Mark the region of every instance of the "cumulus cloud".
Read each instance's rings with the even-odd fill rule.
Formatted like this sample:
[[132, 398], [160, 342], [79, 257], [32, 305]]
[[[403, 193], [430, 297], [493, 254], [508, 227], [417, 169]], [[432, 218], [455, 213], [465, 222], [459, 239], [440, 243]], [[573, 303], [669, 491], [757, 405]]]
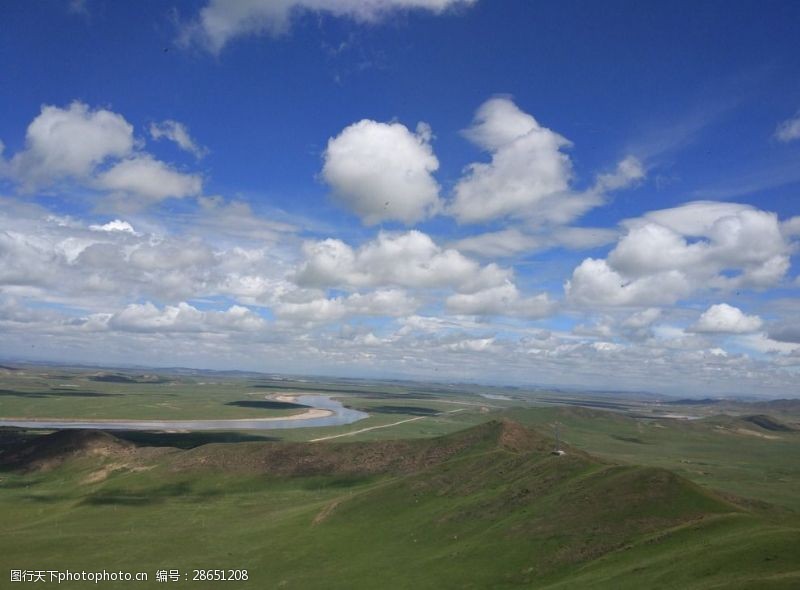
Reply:
[[74, 220], [52, 217], [12, 215], [0, 208], [0, 292], [22, 293], [79, 306], [117, 305], [120, 300], [141, 299], [159, 301], [170, 301], [219, 295], [237, 297], [247, 304], [268, 302], [298, 289], [281, 280], [289, 266], [284, 267], [280, 253], [272, 253], [265, 245], [249, 248], [238, 245], [212, 245], [213, 233], [207, 233], [205, 239], [153, 234], [134, 230], [130, 223], [119, 219], [103, 224], [84, 225]]
[[775, 138], [782, 142], [788, 142], [800, 139], [800, 113], [794, 117], [781, 122], [777, 127], [774, 134]]
[[754, 332], [760, 329], [764, 323], [757, 315], [746, 315], [738, 308], [724, 303], [711, 305], [699, 318], [695, 324], [691, 327], [691, 331], [699, 333], [726, 333], [737, 334]]
[[200, 175], [182, 172], [142, 150], [142, 145], [134, 140], [133, 128], [122, 115], [105, 109], [94, 109], [76, 100], [67, 107], [43, 106], [40, 113], [28, 126], [24, 148], [7, 161], [0, 159], [0, 174], [15, 180], [23, 192], [30, 192], [62, 182], [73, 182], [93, 190], [112, 194], [111, 203], [126, 209], [139, 207], [168, 198], [179, 198], [201, 194], [203, 181]]
[[211, 266], [214, 262], [214, 252], [209, 246], [197, 240], [168, 240], [154, 239], [141, 243], [133, 248], [127, 248], [127, 261], [130, 266], [146, 271], [169, 270], [194, 267]]
[[646, 172], [638, 159], [630, 155], [619, 163], [613, 172], [598, 175], [593, 186], [580, 193], [571, 188], [573, 176], [572, 163], [565, 150], [572, 145], [565, 137], [543, 126], [531, 115], [523, 111], [509, 98], [493, 98], [484, 103], [477, 111], [472, 126], [464, 132], [465, 136], [492, 156], [489, 163], [479, 162], [468, 165], [455, 188], [447, 211], [461, 223], [476, 223], [503, 218], [521, 219], [534, 226], [564, 225], [604, 202], [606, 192], [629, 187], [644, 178]]
[[790, 237], [800, 236], [800, 216], [795, 216], [784, 221], [781, 225], [781, 229], [785, 236]]
[[187, 127], [182, 123], [172, 120], [166, 120], [160, 123], [151, 123], [149, 130], [151, 137], [155, 140], [166, 139], [175, 143], [181, 149], [193, 155], [199, 159], [207, 155], [208, 149], [198, 143], [191, 136]]
[[419, 307], [419, 302], [402, 290], [392, 289], [384, 289], [364, 294], [355, 293], [349, 296], [329, 299], [321, 298], [305, 302], [286, 302], [278, 304], [275, 308], [275, 313], [278, 319], [304, 323], [320, 323], [336, 321], [353, 316], [371, 316], [400, 317], [412, 314]]
[[332, 188], [337, 199], [369, 225], [388, 220], [396, 220], [409, 224], [425, 219], [439, 208], [439, 187], [432, 175], [440, 165], [430, 145], [431, 135], [430, 128], [424, 124], [419, 124], [415, 134], [399, 123], [382, 123], [365, 119], [346, 128], [336, 137], [330, 139], [324, 155], [323, 178]]
[[[353, 373], [367, 366], [376, 373], [392, 370], [410, 376], [440, 375], [511, 380], [563, 383], [565, 373], [578, 384], [641, 387], [659, 381], [675, 388], [738, 390], [754, 383], [763, 391], [795, 391], [800, 352], [797, 324], [789, 320], [760, 333], [763, 320], [726, 304], [711, 305], [689, 329], [671, 326], [662, 318], [687, 317], [684, 311], [660, 308], [695, 295], [742, 288], [762, 289], [781, 284], [796, 246], [789, 241], [800, 233], [798, 217], [780, 221], [775, 214], [735, 203], [695, 202], [625, 221], [619, 230], [559, 226], [568, 216], [543, 213], [547, 228], [530, 223], [537, 212], [549, 211], [550, 196], [530, 206], [517, 224], [443, 246], [420, 231], [383, 232], [357, 247], [336, 239], [309, 241], [300, 249], [300, 238], [290, 236], [302, 225], [261, 218], [245, 203], [199, 196], [197, 211], [175, 213], [168, 231], [150, 217], [117, 214], [97, 222], [50, 214], [27, 199], [0, 199], [0, 352], [10, 354], [37, 341], [37, 350], [83, 350], [88, 358], [156, 360], [262, 366], [265, 356], [287, 371], [314, 365]], [[338, 158], [338, 174], [324, 180], [368, 223], [389, 218], [410, 223], [433, 214], [439, 206], [439, 188], [432, 176], [438, 163], [430, 146], [430, 131], [424, 126], [413, 132], [398, 124], [368, 122], [373, 128], [326, 162]], [[6, 174], [39, 188], [66, 179], [121, 198], [148, 202], [201, 193], [202, 179], [157, 160], [136, 143], [130, 129], [131, 147], [83, 149], [63, 157], [46, 142], [28, 141], [24, 149], [3, 163]], [[594, 321], [568, 332], [535, 329], [529, 321], [554, 315], [558, 305], [546, 294], [525, 294], [514, 284], [514, 271], [467, 255], [508, 256], [552, 247], [585, 248], [617, 241], [607, 258], [587, 258], [574, 271], [565, 289], [570, 302], [580, 305]], [[508, 140], [531, 117], [517, 108], [488, 124], [475, 121], [472, 138], [495, 156], [518, 139]], [[385, 131], [411, 141], [391, 184], [384, 186], [374, 176], [392, 167], [370, 161], [370, 157], [389, 151], [363, 147]], [[637, 160], [625, 159], [611, 172], [597, 176], [588, 192], [595, 196], [640, 182], [645, 170]], [[81, 105], [61, 109], [63, 115], [94, 128], [98, 112]], [[390, 208], [377, 192], [411, 187], [405, 209]], [[369, 166], [350, 172], [344, 164], [349, 147]], [[712, 335], [723, 333], [735, 348], [723, 351]], [[248, 306], [269, 307], [276, 321], [268, 321]], [[105, 110], [108, 128], [117, 129], [122, 117]], [[553, 202], [574, 196], [567, 179], [567, 189], [552, 196]], [[513, 317], [499, 329], [487, 317]], [[225, 301], [209, 310], [197, 301]], [[740, 352], [753, 350], [755, 361]], [[427, 199], [416, 200], [427, 186]]]
[[713, 226], [718, 220], [736, 216], [743, 212], [755, 210], [752, 206], [744, 204], [713, 201], [696, 201], [683, 204], [677, 207], [647, 212], [644, 216], [645, 220], [654, 222], [681, 234], [694, 237], [702, 236], [710, 232]]
[[508, 98], [493, 98], [478, 108], [473, 125], [464, 132], [470, 140], [491, 154], [491, 163], [474, 163], [467, 167], [465, 177], [456, 185], [449, 211], [459, 222], [472, 223], [527, 212], [536, 206], [566, 192], [572, 175], [570, 158], [561, 150], [571, 145], [566, 138], [540, 125], [533, 116], [523, 112]]
[[266, 327], [266, 323], [262, 318], [246, 307], [234, 305], [224, 311], [202, 311], [185, 302], [181, 302], [176, 305], [160, 308], [148, 302], [143, 304], [130, 304], [121, 311], [107, 318], [107, 326], [112, 330], [139, 332], [219, 332], [260, 330]]
[[[331, 329], [329, 321], [311, 321], [308, 314], [237, 330], [229, 308], [206, 312], [191, 304], [181, 310], [181, 304], [126, 306], [116, 313], [100, 312], [77, 318], [60, 307], [25, 306], [23, 299], [0, 295], [0, 352], [11, 354], [37, 343], [36, 351], [62, 358], [89, 360], [98, 358], [147, 364], [173, 363], [216, 368], [237, 367], [299, 373], [313, 365], [321, 371], [345, 375], [356, 372], [423, 378], [493, 379], [530, 386], [532, 374], [539, 385], [596, 387], [599, 381], [609, 388], [646, 389], [682, 395], [749, 391], [760, 394], [797, 395], [796, 369], [800, 364], [798, 344], [782, 343], [760, 334], [733, 335], [731, 339], [738, 348], [757, 351], [758, 357], [722, 351], [706, 338], [667, 325], [654, 328], [655, 336], [639, 343], [627, 343], [610, 331], [603, 335], [598, 331], [590, 341], [569, 333], [505, 325], [500, 333], [494, 324], [462, 316], [407, 316], [392, 322], [369, 322], [369, 326], [341, 324], [341, 329]], [[211, 313], [213, 318], [197, 319], [197, 313]]]
[[481, 290], [474, 293], [460, 293], [449, 296], [446, 301], [446, 308], [450, 313], [466, 315], [491, 316], [517, 316], [532, 319], [547, 317], [555, 311], [555, 304], [545, 293], [530, 297], [523, 297], [516, 286], [508, 281], [502, 285]]
[[52, 255], [56, 254], [34, 235], [28, 235], [15, 231], [4, 230], [0, 231], [0, 285], [19, 287], [44, 287], [51, 283], [53, 279], [51, 268]]
[[503, 284], [511, 275], [510, 271], [491, 264], [483, 266], [453, 249], [443, 249], [424, 233], [414, 230], [404, 233], [380, 232], [377, 238], [355, 249], [340, 240], [332, 239], [308, 243], [304, 246], [305, 258], [294, 278], [300, 286], [357, 288], [382, 286], [391, 286], [411, 288], [452, 288], [458, 291], [470, 293], [486, 288]]
[[[595, 316], [590, 324], [578, 324], [571, 330], [574, 335], [602, 339], [608, 341], [620, 341], [630, 343], [642, 344], [647, 343], [652, 344], [657, 336], [657, 332], [664, 333], [665, 325], [655, 325], [662, 317], [662, 309], [653, 307], [644, 309], [631, 314], [609, 313], [610, 309], [596, 318]], [[670, 332], [672, 327], [666, 327], [667, 332], [683, 339], [684, 344], [688, 343], [684, 333], [681, 329]]]
[[789, 267], [790, 244], [784, 235], [776, 214], [741, 205], [703, 201], [649, 213], [642, 217], [626, 221], [623, 225], [627, 230], [606, 259], [586, 259], [575, 269], [564, 290], [573, 301], [588, 305], [654, 305], [671, 304], [699, 290], [745, 288], [763, 289], [777, 284], [785, 275]]
[[96, 188], [147, 202], [155, 202], [168, 198], [181, 198], [199, 194], [202, 189], [202, 180], [200, 176], [195, 174], [186, 174], [178, 171], [166, 164], [148, 155], [140, 155], [121, 161], [108, 170], [100, 174], [93, 183]]
[[[479, 108], [472, 126], [464, 132], [468, 138], [491, 154], [491, 162], [470, 164], [455, 188], [446, 212], [462, 223], [476, 223], [501, 218], [514, 218], [525, 222], [525, 227], [506, 229], [464, 239], [456, 245], [470, 251], [502, 256], [560, 246], [575, 249], [592, 247], [608, 243], [616, 236], [612, 229], [563, 227], [591, 208], [603, 203], [607, 192], [631, 186], [645, 177], [644, 167], [635, 157], [628, 156], [619, 163], [614, 171], [598, 175], [592, 188], [580, 193], [571, 190], [572, 166], [570, 159], [562, 150], [572, 144], [560, 135], [540, 125], [531, 115], [520, 110], [509, 98], [493, 98]], [[369, 225], [391, 220], [412, 224], [425, 219], [442, 210], [438, 185], [432, 174], [438, 169], [439, 163], [430, 146], [431, 130], [421, 123], [414, 134], [401, 124], [363, 120], [348, 127], [338, 136], [330, 139], [324, 157], [322, 176], [332, 188], [337, 199]]]
[[762, 333], [735, 335], [736, 343], [745, 348], [764, 354], [795, 355], [794, 363], [790, 363], [796, 367], [800, 366], [800, 359], [796, 358], [798, 351], [800, 351], [800, 344], [789, 340], [782, 340], [774, 339]]
[[7, 172], [20, 182], [25, 190], [30, 191], [63, 178], [81, 179], [90, 176], [98, 165], [110, 159], [125, 157], [134, 150], [133, 127], [120, 115], [104, 109], [91, 110], [85, 103], [75, 101], [66, 108], [45, 105], [27, 128], [24, 149], [13, 156], [7, 166]]
[[293, 17], [304, 11], [324, 13], [365, 23], [377, 23], [397, 11], [422, 10], [438, 14], [452, 7], [471, 5], [478, 0], [210, 0], [196, 19], [183, 27], [180, 40], [183, 44], [198, 43], [217, 54], [231, 39], [241, 36], [256, 35], [276, 35], [288, 31]]
[[583, 323], [575, 325], [571, 330], [572, 334], [593, 338], [612, 339], [615, 335], [615, 325], [612, 317], [605, 315], [588, 325]]
[[341, 299], [337, 298], [331, 299], [321, 298], [306, 302], [295, 303], [291, 302], [278, 304], [275, 309], [277, 317], [283, 320], [305, 323], [320, 323], [337, 321], [345, 317], [347, 310], [345, 302]]
[[[602, 340], [579, 339], [574, 335], [545, 330], [531, 331], [520, 337], [496, 334], [491, 324], [449, 324], [442, 318], [418, 316], [406, 320], [397, 332], [383, 338], [384, 346], [371, 351], [387, 363], [396, 362], [408, 355], [414, 355], [414, 366], [426, 375], [442, 374], [457, 365], [459, 376], [485, 377], [496, 367], [496, 375], [506, 381], [530, 382], [530, 375], [535, 373], [538, 384], [565, 384], [565, 374], [570, 384], [595, 387], [599, 379], [605, 386], [667, 391], [680, 394], [713, 392], [769, 391], [782, 394], [797, 390], [792, 371], [779, 368], [771, 361], [759, 361], [740, 354], [727, 354], [699, 335], [686, 335], [681, 329], [659, 330], [658, 336], [641, 343], [632, 344], [606, 339], [615, 337], [612, 331], [591, 336]], [[751, 338], [747, 335], [736, 338]]]
[[571, 279], [565, 283], [565, 292], [572, 301], [587, 305], [618, 305], [622, 306], [670, 304], [691, 293], [691, 287], [686, 278], [679, 271], [669, 271], [657, 273], [634, 280], [628, 279], [611, 267], [606, 260], [587, 258], [574, 270]]

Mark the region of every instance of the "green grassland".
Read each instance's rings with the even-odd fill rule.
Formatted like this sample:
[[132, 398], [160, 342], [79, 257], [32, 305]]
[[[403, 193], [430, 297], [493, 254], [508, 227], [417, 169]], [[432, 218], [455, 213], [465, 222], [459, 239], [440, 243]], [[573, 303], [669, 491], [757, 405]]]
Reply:
[[[567, 447], [566, 457], [551, 455], [552, 440], [511, 422], [492, 421], [442, 437], [384, 442], [313, 443], [252, 442], [202, 445], [188, 450], [135, 446], [101, 433], [70, 432], [6, 443], [0, 480], [0, 567], [24, 569], [116, 569], [154, 572], [158, 569], [241, 568], [249, 570], [249, 582], [220, 583], [177, 582], [172, 587], [321, 588], [790, 588], [800, 583], [800, 526], [796, 514], [722, 497], [664, 469], [615, 464]], [[135, 583], [105, 583], [108, 588], [135, 587]], [[62, 584], [64, 588], [81, 588], [86, 583]]]
[[776, 504], [800, 512], [800, 431], [793, 430], [783, 431], [770, 430], [743, 419], [725, 416], [698, 420], [642, 420], [614, 413], [578, 408], [538, 408], [509, 410], [509, 416], [531, 427], [552, 430], [551, 424], [561, 423], [562, 437], [570, 443], [597, 456], [619, 461], [669, 469], [707, 488]]
[[[800, 510], [800, 431], [796, 430], [797, 402], [771, 402], [752, 404], [755, 412], [772, 411], [779, 429], [769, 428], [776, 424], [745, 421], [749, 406], [730, 402], [673, 406], [681, 413], [699, 409], [698, 415], [711, 416], [702, 420], [646, 419], [650, 409], [662, 412], [664, 406], [636, 401], [540, 392], [530, 396], [499, 390], [501, 399], [485, 399], [480, 392], [499, 393], [493, 389], [410, 384], [270, 379], [259, 376], [184, 375], [26, 366], [23, 370], [0, 370], [0, 416], [43, 418], [181, 419], [273, 417], [297, 413], [299, 409], [253, 408], [236, 405], [281, 392], [333, 394], [347, 406], [369, 412], [369, 417], [349, 425], [235, 433], [181, 433], [165, 437], [143, 433], [125, 433], [128, 438], [143, 441], [162, 440], [163, 444], [183, 447], [209, 441], [266, 440], [305, 441], [329, 437], [334, 442], [424, 438], [450, 433], [504, 415], [545, 432], [552, 432], [552, 423], [562, 423], [562, 437], [576, 447], [612, 460], [670, 469], [703, 486]], [[613, 408], [613, 412], [572, 406], [565, 403], [580, 403]], [[734, 415], [714, 417], [716, 409], [730, 411]], [[559, 401], [559, 405], [542, 405], [541, 400]]]
[[263, 399], [271, 391], [254, 389], [248, 380], [180, 378], [148, 374], [131, 374], [101, 371], [82, 371], [25, 369], [11, 372], [7, 371], [0, 373], [0, 417], [32, 418], [117, 419], [137, 420], [224, 419], [285, 416], [297, 413], [303, 408], [264, 407], [260, 408], [241, 407], [238, 403]]
[[[447, 390], [437, 393], [414, 391], [405, 386], [383, 383], [379, 386], [330, 384], [316, 382], [208, 375], [176, 375], [168, 373], [143, 373], [127, 371], [109, 371], [38, 367], [26, 367], [15, 370], [0, 369], [0, 417], [37, 418], [152, 420], [229, 419], [288, 416], [303, 409], [272, 407], [247, 407], [254, 402], [263, 402], [267, 396], [275, 394], [316, 394], [337, 396], [348, 406], [369, 411], [372, 415], [371, 422], [339, 431], [345, 432], [371, 426], [393, 423], [408, 417], [431, 416], [457, 409], [477, 410], [486, 405], [473, 395]], [[322, 430], [308, 435], [322, 436], [333, 431]]]
[[[680, 404], [668, 407], [655, 400], [449, 386], [269, 378], [256, 375], [185, 374], [28, 367], [23, 370], [0, 369], [0, 416], [142, 419], [256, 418], [296, 413], [298, 409], [233, 406], [280, 392], [334, 395], [347, 406], [370, 413], [367, 419], [336, 427], [240, 432], [121, 432], [110, 435], [77, 431], [51, 434], [0, 428], [0, 571], [5, 580], [9, 569], [145, 570], [153, 578], [157, 569], [248, 569], [248, 582], [176, 582], [171, 587], [204, 588], [588, 588], [763, 589], [800, 587], [800, 439], [795, 402]], [[567, 456], [553, 456], [552, 432], [557, 422]], [[658, 418], [665, 413], [696, 415], [698, 420]], [[104, 583], [105, 588], [137, 588], [137, 583]]]

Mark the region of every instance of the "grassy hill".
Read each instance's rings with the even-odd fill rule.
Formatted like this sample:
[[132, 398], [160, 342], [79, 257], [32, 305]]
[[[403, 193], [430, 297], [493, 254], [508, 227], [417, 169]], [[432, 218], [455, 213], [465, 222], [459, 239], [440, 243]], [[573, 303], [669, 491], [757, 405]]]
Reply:
[[640, 419], [622, 414], [575, 407], [514, 409], [508, 411], [509, 416], [529, 427], [550, 431], [555, 421], [560, 422], [562, 438], [595, 456], [614, 461], [669, 469], [707, 488], [756, 499], [785, 507], [800, 513], [800, 432], [790, 427], [784, 416], [745, 415], [741, 416], [719, 415], [699, 420], [664, 420]]
[[[294, 588], [615, 588], [788, 588], [800, 585], [800, 527], [793, 513], [714, 493], [664, 468], [614, 464], [566, 446], [566, 456], [552, 456], [552, 440], [512, 421], [492, 421], [439, 438], [372, 442], [328, 443], [247, 442], [203, 445], [186, 450], [135, 445], [103, 433], [67, 432], [7, 442], [0, 458], [0, 509], [5, 516], [0, 526], [0, 565], [5, 569], [116, 569], [150, 571], [178, 568], [187, 573], [196, 568], [248, 569], [249, 581], [206, 585], [191, 581], [172, 583], [171, 587]], [[105, 583], [105, 587], [132, 587], [133, 583]]]

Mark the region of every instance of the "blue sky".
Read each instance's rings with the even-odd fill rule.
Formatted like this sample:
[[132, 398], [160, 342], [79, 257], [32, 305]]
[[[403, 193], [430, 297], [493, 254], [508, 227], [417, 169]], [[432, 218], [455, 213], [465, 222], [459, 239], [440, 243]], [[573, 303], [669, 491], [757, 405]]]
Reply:
[[54, 1], [5, 3], [0, 10], [0, 200], [0, 354], [8, 357], [334, 374], [653, 390], [690, 395], [737, 393], [796, 397], [800, 347], [797, 255], [800, 176], [800, 8], [794, 2], [609, 3], [462, 0], [264, 0], [133, 3]]

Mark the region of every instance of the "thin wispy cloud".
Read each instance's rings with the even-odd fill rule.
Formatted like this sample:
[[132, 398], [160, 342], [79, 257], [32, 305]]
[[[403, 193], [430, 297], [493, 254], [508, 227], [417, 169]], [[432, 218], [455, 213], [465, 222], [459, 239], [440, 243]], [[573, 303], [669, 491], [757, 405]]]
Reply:
[[449, 10], [474, 4], [476, 0], [265, 0], [211, 0], [200, 11], [196, 17], [181, 26], [179, 42], [184, 45], [196, 43], [217, 54], [233, 39], [244, 36], [275, 36], [288, 33], [294, 19], [304, 12], [327, 14], [335, 17], [348, 19], [365, 24], [375, 24], [390, 18], [398, 12], [418, 11], [439, 14]]

